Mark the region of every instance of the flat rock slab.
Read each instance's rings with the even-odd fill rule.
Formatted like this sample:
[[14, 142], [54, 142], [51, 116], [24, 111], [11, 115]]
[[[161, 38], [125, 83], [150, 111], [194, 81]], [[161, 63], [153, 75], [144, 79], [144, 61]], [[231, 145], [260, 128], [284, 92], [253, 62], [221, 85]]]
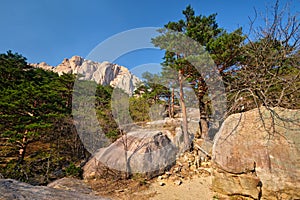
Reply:
[[91, 187], [87, 185], [84, 181], [79, 179], [73, 178], [63, 177], [65, 178], [59, 179], [57, 180], [48, 184], [47, 187], [63, 190], [70, 191], [78, 192], [84, 194], [93, 194], [93, 191]]
[[76, 191], [68, 191], [51, 188], [44, 186], [33, 186], [26, 183], [21, 182], [11, 179], [0, 179], [0, 200], [105, 200], [108, 198], [104, 198], [97, 196], [85, 194], [80, 193]]

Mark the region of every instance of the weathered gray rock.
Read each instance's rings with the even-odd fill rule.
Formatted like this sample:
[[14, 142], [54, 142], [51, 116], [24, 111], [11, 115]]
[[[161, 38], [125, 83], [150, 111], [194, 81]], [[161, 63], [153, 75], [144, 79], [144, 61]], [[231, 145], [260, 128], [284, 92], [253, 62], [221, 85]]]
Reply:
[[212, 157], [216, 167], [214, 174], [215, 178], [213, 184], [216, 191], [230, 195], [237, 194], [247, 195], [257, 199], [260, 195], [262, 199], [295, 199], [300, 198], [300, 111], [280, 108], [274, 108], [270, 111], [264, 107], [246, 112], [229, 116], [224, 122], [220, 130], [216, 135], [213, 148]]
[[107, 199], [98, 196], [83, 194], [77, 191], [68, 191], [51, 188], [43, 186], [33, 186], [25, 183], [10, 179], [0, 179], [0, 199], [3, 200], [13, 200], [17, 199], [22, 200], [80, 200], [102, 200]]
[[200, 134], [199, 120], [192, 120], [188, 121], [188, 132], [194, 135], [195, 135], [195, 136]]
[[175, 130], [175, 135], [172, 139], [173, 144], [178, 148], [181, 149], [183, 144], [184, 144], [184, 138], [183, 131], [181, 127], [176, 127]]
[[106, 61], [101, 63], [88, 60], [86, 60], [78, 56], [74, 56], [70, 59], [64, 59], [62, 63], [55, 67], [48, 65], [44, 62], [36, 64], [31, 64], [32, 66], [55, 72], [61, 75], [65, 73], [68, 74], [78, 74], [83, 75], [82, 79], [87, 80], [93, 80], [99, 84], [106, 85], [112, 85], [110, 86], [123, 89], [126, 93], [131, 94], [133, 92], [140, 80], [134, 75], [126, 68], [122, 66], [115, 64], [107, 62]]
[[159, 120], [151, 121], [146, 123], [146, 125], [150, 126], [151, 127], [163, 128], [165, 126], [166, 122], [166, 120], [165, 119], [161, 119]]
[[93, 194], [93, 191], [91, 187], [84, 183], [84, 181], [82, 180], [77, 179], [73, 178], [63, 177], [65, 178], [59, 179], [48, 184], [47, 187], [63, 190], [70, 191], [78, 192], [84, 194]]
[[[177, 146], [184, 141], [183, 140], [181, 141], [183, 133], [182, 126], [182, 118], [167, 118], [163, 119], [152, 121], [146, 123], [147, 126], [153, 128], [159, 128], [164, 129], [162, 128], [172, 129], [174, 132], [173, 136], [169, 137], [175, 145], [176, 146]], [[199, 134], [199, 120], [189, 120], [188, 123], [188, 131], [191, 135], [195, 135]], [[176, 137], [176, 138], [174, 137], [175, 135]]]
[[193, 120], [198, 121], [200, 120], [200, 112], [199, 108], [195, 108], [190, 107], [186, 108], [187, 116], [189, 120]]
[[175, 161], [177, 150], [168, 137], [160, 131], [141, 129], [143, 130], [136, 130], [128, 133], [106, 148], [99, 149], [90, 161], [83, 167], [84, 173], [84, 178], [93, 178], [99, 176], [106, 176], [108, 171], [114, 171], [124, 173], [126, 172], [130, 174], [138, 173], [144, 175], [149, 178], [159, 175], [165, 172], [165, 170], [171, 166]]

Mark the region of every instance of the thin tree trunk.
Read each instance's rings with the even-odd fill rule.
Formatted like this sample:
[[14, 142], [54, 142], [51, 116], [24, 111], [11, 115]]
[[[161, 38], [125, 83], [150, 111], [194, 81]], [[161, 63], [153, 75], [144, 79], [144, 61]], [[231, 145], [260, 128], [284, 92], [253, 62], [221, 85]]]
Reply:
[[27, 146], [27, 133], [28, 131], [26, 130], [23, 136], [22, 141], [21, 143], [20, 141], [20, 146], [18, 159], [18, 163], [17, 165], [21, 164], [23, 161], [24, 160]]
[[170, 115], [171, 118], [174, 118], [174, 113], [175, 113], [174, 109], [175, 101], [175, 89], [173, 88], [172, 87], [171, 100]]
[[182, 125], [184, 141], [184, 149], [186, 150], [190, 148], [190, 140], [188, 132], [188, 126], [187, 117], [186, 108], [184, 100], [183, 82], [183, 70], [179, 70], [179, 76], [180, 94], [180, 103], [182, 111], [183, 124]]
[[171, 109], [172, 105], [171, 95], [168, 100], [168, 117], [171, 118], [173, 117], [171, 117], [172, 107]]
[[205, 108], [205, 104], [203, 102], [203, 97], [204, 96], [200, 97], [199, 101], [200, 123], [199, 121], [200, 128], [200, 132], [201, 138], [206, 139], [208, 136], [208, 130], [209, 126], [208, 128], [207, 114]]
[[201, 138], [206, 139], [208, 138], [208, 129], [209, 129], [207, 120], [207, 116], [203, 115], [201, 116], [200, 116], [201, 132]]
[[124, 146], [124, 151], [125, 167], [125, 180], [129, 179], [130, 175], [129, 168], [130, 170], [128, 155], [128, 147], [127, 134], [125, 133], [121, 130], [121, 134], [123, 139], [122, 141]]

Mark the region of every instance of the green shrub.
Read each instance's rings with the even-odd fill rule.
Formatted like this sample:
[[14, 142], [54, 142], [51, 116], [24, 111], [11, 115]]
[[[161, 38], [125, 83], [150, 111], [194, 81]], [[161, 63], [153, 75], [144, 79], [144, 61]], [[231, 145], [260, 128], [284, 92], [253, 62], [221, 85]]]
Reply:
[[82, 175], [82, 170], [81, 168], [76, 166], [72, 161], [69, 166], [65, 169], [65, 172], [67, 176], [76, 177], [81, 177]]

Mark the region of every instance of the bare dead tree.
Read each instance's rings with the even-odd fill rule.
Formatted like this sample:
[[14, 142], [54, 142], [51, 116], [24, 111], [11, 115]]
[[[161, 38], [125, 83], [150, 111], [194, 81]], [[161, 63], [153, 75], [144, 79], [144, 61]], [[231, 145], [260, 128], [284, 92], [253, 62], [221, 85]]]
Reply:
[[[284, 119], [274, 111], [274, 107], [281, 107], [291, 109], [299, 109], [300, 107], [300, 31], [299, 19], [297, 15], [290, 12], [288, 4], [282, 8], [277, 0], [271, 10], [266, 13], [264, 18], [265, 26], [254, 27], [255, 20], [250, 20], [250, 29], [246, 44], [243, 47], [242, 53], [243, 57], [239, 65], [235, 69], [231, 71], [228, 81], [227, 86], [228, 110], [227, 115], [246, 111], [257, 107], [265, 130], [271, 135], [279, 132], [276, 129], [276, 124], [278, 120], [283, 121], [289, 121], [292, 119]], [[271, 126], [267, 126], [260, 107], [263, 106], [268, 110], [271, 117]]]
[[123, 145], [124, 150], [125, 168], [124, 179], [126, 180], [130, 178], [130, 163], [128, 157], [128, 138], [126, 133], [122, 130], [120, 130], [122, 136], [121, 137], [121, 142]]
[[287, 5], [281, 10], [279, 0], [277, 0], [271, 12], [267, 12], [265, 19], [265, 25], [254, 29], [254, 24], [255, 20], [251, 20], [250, 33], [247, 37], [247, 43], [243, 48], [243, 59], [238, 67], [231, 72], [230, 83], [227, 89], [230, 107], [228, 113], [232, 113], [244, 111], [257, 107], [264, 106], [268, 108], [275, 107], [282, 107], [294, 109], [300, 108], [300, 69], [299, 65], [300, 61], [300, 26], [298, 16], [290, 12]]

